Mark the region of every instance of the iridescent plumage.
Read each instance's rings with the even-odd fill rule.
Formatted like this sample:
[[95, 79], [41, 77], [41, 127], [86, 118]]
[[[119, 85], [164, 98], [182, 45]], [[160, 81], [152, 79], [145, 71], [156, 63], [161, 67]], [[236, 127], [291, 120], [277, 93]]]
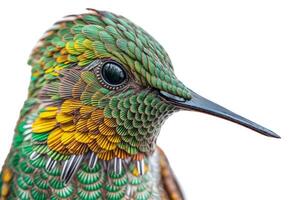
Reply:
[[[56, 23], [44, 36], [33, 51], [29, 63], [32, 67], [32, 74], [28, 98], [23, 107], [15, 133], [11, 150], [4, 165], [0, 181], [1, 200], [8, 199], [83, 199], [87, 200], [106, 199], [112, 200], [123, 199], [184, 199], [163, 152], [156, 145], [157, 136], [164, 121], [173, 113], [181, 109], [196, 110], [216, 115], [241, 124], [267, 135], [277, 137], [277, 135], [211, 102], [198, 96], [183, 85], [174, 75], [171, 61], [162, 46], [144, 30], [123, 17], [107, 12], [90, 9], [86, 14], [68, 16], [65, 20]], [[113, 81], [119, 78], [118, 74], [123, 79], [116, 85], [108, 83], [106, 76]], [[108, 63], [108, 75], [104, 75], [103, 70]], [[196, 106], [196, 100], [200, 100], [204, 104]]]
[[[157, 175], [158, 183], [154, 182], [150, 160], [161, 159], [159, 154], [154, 158], [153, 154], [156, 150], [155, 142], [161, 125], [168, 116], [177, 110], [174, 106], [166, 104], [155, 95], [151, 88], [155, 87], [181, 96], [189, 99], [189, 92], [182, 83], [178, 81], [174, 75], [169, 57], [162, 47], [149, 35], [142, 29], [126, 19], [108, 12], [92, 10], [86, 14], [70, 16], [54, 25], [39, 42], [28, 63], [32, 66], [32, 75], [28, 100], [25, 102], [17, 128], [13, 146], [5, 166], [13, 172], [14, 178], [8, 182], [12, 186], [9, 192], [2, 192], [3, 198], [13, 199], [17, 197], [21, 199], [76, 199], [122, 199], [129, 195], [135, 199], [159, 199], [163, 194], [162, 189], [164, 185], [158, 187], [160, 175]], [[122, 64], [130, 74], [129, 86], [116, 90], [100, 83], [95, 71], [106, 60], [113, 60]], [[119, 164], [119, 170], [115, 169]]]

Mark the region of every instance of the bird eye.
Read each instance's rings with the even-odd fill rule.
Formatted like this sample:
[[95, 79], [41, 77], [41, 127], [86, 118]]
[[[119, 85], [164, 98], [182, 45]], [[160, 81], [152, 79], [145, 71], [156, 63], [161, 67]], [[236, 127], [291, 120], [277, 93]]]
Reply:
[[98, 70], [98, 75], [100, 75], [102, 79], [101, 82], [102, 82], [110, 89], [117, 89], [123, 86], [125, 82], [127, 79], [127, 75], [125, 71], [122, 66], [118, 63], [113, 61], [107, 61], [100, 67], [102, 68]]

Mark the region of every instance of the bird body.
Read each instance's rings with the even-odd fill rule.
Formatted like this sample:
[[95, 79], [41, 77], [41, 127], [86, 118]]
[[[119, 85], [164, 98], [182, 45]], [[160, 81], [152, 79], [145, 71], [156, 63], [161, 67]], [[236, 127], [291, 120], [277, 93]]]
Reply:
[[184, 199], [173, 173], [163, 152], [155, 143], [163, 123], [173, 113], [183, 109], [204, 112], [233, 121], [268, 136], [279, 137], [272, 132], [194, 93], [175, 77], [170, 59], [162, 46], [151, 36], [142, 29], [123, 17], [107, 12], [90, 9], [88, 13], [69, 16], [56, 24], [46, 32], [33, 51], [28, 63], [33, 67], [28, 98], [25, 102], [18, 121], [11, 149], [2, 169], [0, 183], [1, 192], [0, 199], [42, 200], [47, 199], [78, 199], [89, 200], [106, 199], [110, 200], [127, 199], [143, 200], [152, 199]]

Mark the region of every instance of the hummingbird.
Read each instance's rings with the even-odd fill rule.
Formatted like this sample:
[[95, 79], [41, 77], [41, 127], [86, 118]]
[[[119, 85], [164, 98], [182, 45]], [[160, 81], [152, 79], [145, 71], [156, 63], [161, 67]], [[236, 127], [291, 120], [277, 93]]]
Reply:
[[0, 179], [0, 199], [41, 200], [79, 199], [88, 200], [106, 199], [111, 200], [127, 199], [132, 200], [146, 200], [151, 199], [174, 200], [184, 199], [184, 196], [164, 153], [156, 144], [161, 127], [169, 116], [178, 111], [185, 110], [205, 113], [234, 122], [269, 137], [280, 138], [277, 134], [199, 95], [188, 88], [175, 76], [172, 63], [164, 48], [147, 32], [124, 17], [109, 12], [89, 9], [86, 13], [68, 16], [56, 23], [45, 33], [31, 53], [28, 63], [32, 68], [28, 97], [21, 110], [10, 151], [2, 168]]

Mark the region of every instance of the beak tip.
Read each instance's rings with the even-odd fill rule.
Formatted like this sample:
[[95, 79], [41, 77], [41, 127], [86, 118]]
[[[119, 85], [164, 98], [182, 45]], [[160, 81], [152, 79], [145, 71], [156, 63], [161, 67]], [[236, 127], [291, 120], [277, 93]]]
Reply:
[[268, 137], [279, 139], [281, 139], [281, 136], [280, 136], [274, 132], [268, 129], [264, 128], [263, 127], [263, 131], [262, 129], [260, 130], [256, 129], [258, 130], [254, 130]]
[[280, 138], [282, 137], [277, 134], [273, 132], [273, 134], [269, 136], [277, 139], [282, 139]]
[[[254, 123], [256, 125], [252, 126], [247, 126], [247, 127], [252, 129], [257, 132], [265, 136], [278, 139], [281, 139], [281, 136], [280, 136], [274, 132], [261, 126]], [[255, 127], [257, 128], [254, 128]]]

